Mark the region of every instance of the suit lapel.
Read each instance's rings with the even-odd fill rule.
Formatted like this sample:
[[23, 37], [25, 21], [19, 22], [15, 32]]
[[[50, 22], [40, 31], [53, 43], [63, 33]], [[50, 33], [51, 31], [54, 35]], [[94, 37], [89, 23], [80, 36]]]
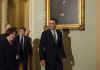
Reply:
[[26, 42], [27, 40], [25, 36], [24, 37], [24, 49], [26, 46]]
[[54, 40], [53, 35], [50, 29], [49, 28], [49, 32], [50, 36], [54, 42]]
[[[49, 32], [51, 37], [53, 41], [54, 43], [55, 41], [55, 40], [52, 33], [50, 29], [49, 28]], [[59, 32], [56, 30], [57, 31], [58, 39], [59, 41]]]
[[17, 36], [16, 40], [17, 42], [17, 44], [20, 48], [21, 46], [19, 36]]
[[[20, 46], [21, 46], [20, 39], [19, 35], [17, 39], [17, 40]], [[26, 44], [26, 37], [24, 35], [24, 48]]]
[[60, 31], [56, 30], [57, 32], [58, 40], [58, 42], [60, 37], [59, 36], [59, 32]]
[[18, 36], [17, 40], [20, 45], [20, 37]]

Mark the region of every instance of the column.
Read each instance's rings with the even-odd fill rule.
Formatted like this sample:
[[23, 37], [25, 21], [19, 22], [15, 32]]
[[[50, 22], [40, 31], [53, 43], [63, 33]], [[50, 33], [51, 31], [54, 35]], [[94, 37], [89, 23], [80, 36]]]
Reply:
[[30, 0], [29, 5], [29, 21], [30, 35], [32, 37], [33, 43], [33, 50], [34, 54], [33, 59], [33, 70], [40, 70], [40, 67], [41, 69], [42, 70], [46, 70], [42, 67], [41, 66], [40, 63], [39, 52], [38, 51], [39, 45], [41, 34], [43, 30], [43, 26], [45, 25], [45, 0]]
[[2, 21], [1, 23], [2, 17], [2, 0], [0, 2], [0, 34], [1, 32], [1, 28], [2, 24], [1, 26]]
[[[34, 25], [35, 21], [34, 23], [35, 19], [34, 13], [35, 1], [37, 0], [29, 0], [29, 26], [30, 32], [30, 36], [32, 39], [33, 41], [34, 38], [34, 34], [33, 36], [34, 32]], [[32, 58], [34, 60], [32, 62], [33, 68], [31, 69], [36, 70], [36, 66], [35, 61], [36, 63], [35, 59], [35, 55], [34, 57], [35, 53], [35, 49], [33, 49], [33, 53], [34, 51], [33, 55], [34, 54]], [[33, 43], [32, 42], [32, 44], [33, 44]]]
[[2, 25], [1, 29], [2, 31], [0, 32], [4, 33], [5, 31], [5, 24], [7, 24], [7, 12], [8, 4], [8, 0], [2, 0], [2, 20], [1, 21]]
[[14, 6], [15, 6], [13, 11], [14, 13], [13, 17], [15, 21], [14, 22], [13, 24], [17, 27], [20, 27], [21, 26], [20, 19], [21, 21], [20, 14], [20, 0], [14, 0]]
[[24, 3], [24, 27], [27, 29], [26, 34], [27, 35], [29, 35], [30, 31], [29, 26], [29, 1], [31, 0], [25, 0]]

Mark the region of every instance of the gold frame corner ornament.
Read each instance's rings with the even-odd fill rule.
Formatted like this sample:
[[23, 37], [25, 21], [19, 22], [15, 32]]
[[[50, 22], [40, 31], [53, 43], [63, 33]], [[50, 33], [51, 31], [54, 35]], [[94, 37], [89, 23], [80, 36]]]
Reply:
[[[80, 23], [76, 24], [60, 24], [56, 26], [56, 29], [65, 29], [78, 30], [84, 30], [85, 28], [85, 0], [79, 0], [79, 9], [80, 7], [79, 12], [79, 18], [78, 22]], [[49, 25], [50, 15], [50, 0], [45, 0], [45, 4], [46, 12], [46, 20], [45, 27], [47, 30], [48, 23]]]

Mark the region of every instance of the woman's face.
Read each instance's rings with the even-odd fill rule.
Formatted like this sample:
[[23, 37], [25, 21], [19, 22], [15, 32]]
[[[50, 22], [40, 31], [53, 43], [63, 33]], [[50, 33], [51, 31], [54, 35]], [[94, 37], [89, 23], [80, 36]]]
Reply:
[[10, 40], [13, 40], [15, 37], [16, 33], [14, 31], [13, 33], [9, 35]]

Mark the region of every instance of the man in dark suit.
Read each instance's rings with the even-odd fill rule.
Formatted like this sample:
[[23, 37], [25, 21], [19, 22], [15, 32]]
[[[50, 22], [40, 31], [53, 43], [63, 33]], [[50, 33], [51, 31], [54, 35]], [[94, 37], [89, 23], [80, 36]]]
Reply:
[[8, 29], [12, 27], [10, 24], [6, 24], [5, 27], [5, 33], [1, 34], [0, 35], [0, 39], [5, 39], [7, 35], [6, 34]]
[[49, 29], [43, 32], [41, 37], [40, 44], [40, 51], [39, 49], [41, 63], [43, 67], [44, 66], [46, 69], [47, 70], [63, 70], [63, 61], [65, 61], [66, 56], [65, 56], [63, 44], [62, 37], [62, 32], [61, 32], [57, 30], [56, 29], [56, 20], [55, 19], [51, 19], [49, 25]]
[[24, 28], [20, 28], [18, 33], [20, 34], [15, 38], [16, 46], [17, 44], [18, 48], [20, 53], [20, 58], [17, 62], [17, 68], [15, 69], [19, 70], [19, 64], [22, 63], [23, 65], [23, 70], [27, 70], [27, 66], [28, 62], [27, 64], [28, 60], [28, 56], [30, 55], [31, 57], [32, 53], [32, 49], [31, 40], [28, 36], [25, 36], [26, 29]]

